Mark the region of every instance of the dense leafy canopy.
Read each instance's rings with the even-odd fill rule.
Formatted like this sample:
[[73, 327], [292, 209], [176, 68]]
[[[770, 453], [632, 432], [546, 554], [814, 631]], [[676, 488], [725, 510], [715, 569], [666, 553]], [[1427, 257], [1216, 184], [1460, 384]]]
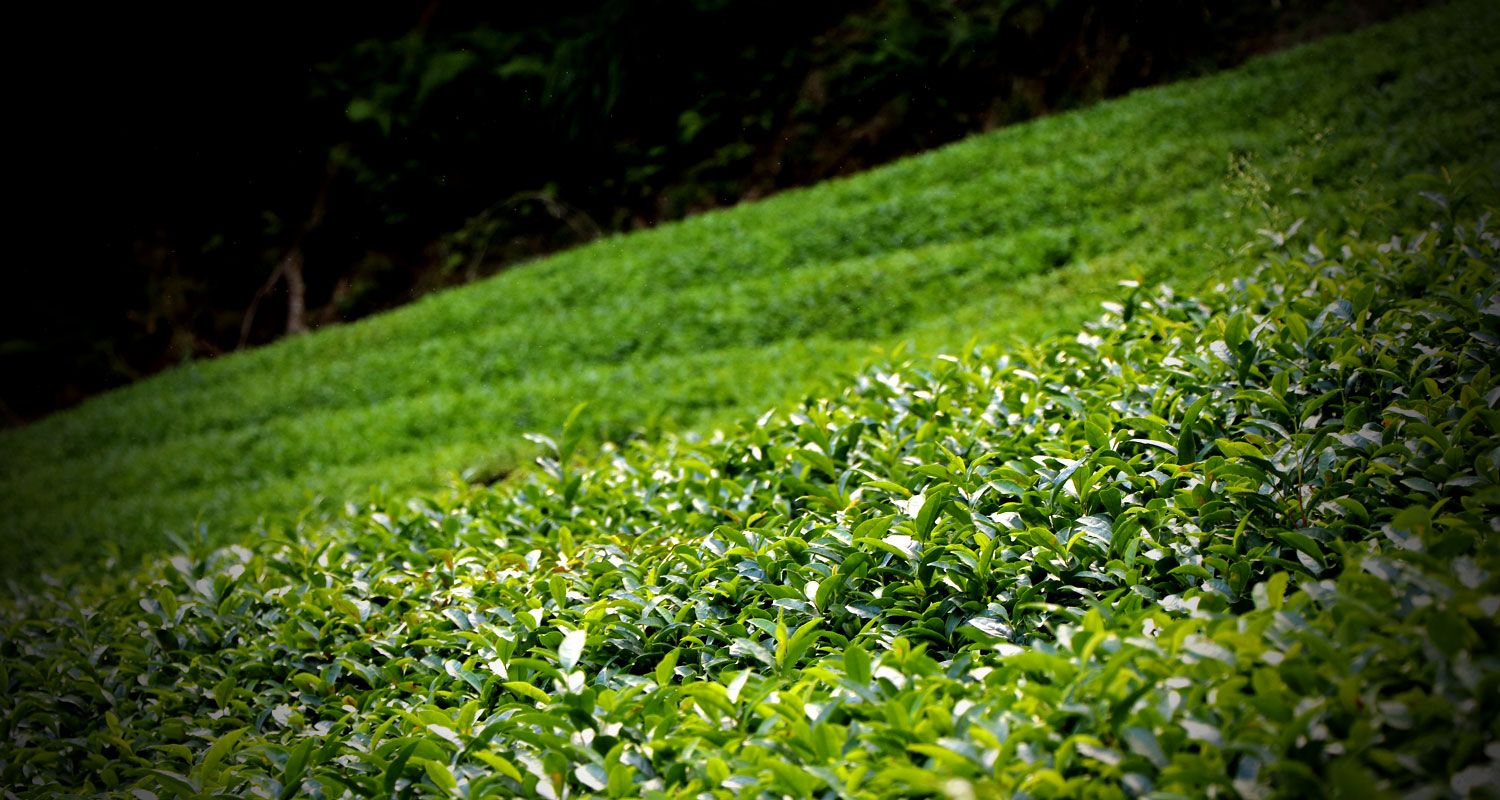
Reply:
[[[342, 503], [381, 483], [398, 492], [440, 485], [444, 473], [463, 470], [473, 480], [494, 480], [535, 454], [520, 434], [557, 428], [577, 402], [591, 401], [577, 423], [593, 441], [622, 440], [641, 428], [708, 425], [734, 419], [830, 384], [836, 372], [910, 340], [923, 352], [952, 351], [972, 337], [994, 342], [1069, 329], [1091, 314], [1111, 283], [1137, 272], [1193, 290], [1261, 227], [1284, 231], [1300, 216], [1309, 228], [1369, 230], [1428, 211], [1413, 190], [1439, 188], [1411, 175], [1450, 167], [1484, 190], [1500, 162], [1500, 14], [1493, 3], [1464, 3], [1250, 63], [1242, 69], [1006, 129], [860, 175], [649, 231], [608, 239], [369, 320], [167, 373], [18, 431], [0, 432], [0, 532], [11, 547], [0, 574], [29, 580], [39, 566], [91, 569], [110, 559], [127, 566], [165, 545], [168, 534], [195, 539], [200, 521], [215, 544], [239, 540], [259, 515], [296, 515], [314, 494]], [[1387, 210], [1377, 200], [1404, 198]]]
[[1486, 796], [1500, 771], [1500, 561], [1495, 528], [1500, 512], [1500, 243], [1485, 214], [1383, 239], [1276, 232], [1257, 272], [1199, 300], [1126, 285], [1108, 315], [1082, 332], [1005, 352], [992, 348], [863, 370], [843, 392], [711, 437], [626, 446], [585, 464], [570, 424], [530, 477], [512, 486], [351, 505], [335, 524], [291, 526], [247, 545], [178, 555], [106, 589], [62, 585], [7, 606], [0, 655], [5, 750], [0, 777], [18, 797], [106, 791], [123, 795], [651, 797], [1124, 796]]

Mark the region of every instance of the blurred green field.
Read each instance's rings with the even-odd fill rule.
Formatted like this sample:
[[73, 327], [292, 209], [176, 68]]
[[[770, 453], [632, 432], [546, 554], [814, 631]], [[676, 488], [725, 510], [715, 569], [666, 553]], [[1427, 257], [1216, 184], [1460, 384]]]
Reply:
[[[429, 487], [456, 473], [493, 480], [531, 455], [525, 431], [555, 431], [578, 402], [589, 402], [580, 422], [598, 438], [618, 439], [665, 427], [705, 427], [827, 387], [878, 349], [909, 343], [920, 351], [1045, 334], [1074, 326], [1120, 292], [1115, 282], [1138, 274], [1187, 288], [1212, 278], [1229, 253], [1260, 234], [1284, 232], [1298, 219], [1359, 224], [1363, 214], [1415, 219], [1434, 211], [1414, 195], [1423, 188], [1493, 199], [1500, 150], [1500, 10], [1492, 3], [1457, 3], [1363, 32], [1267, 57], [1218, 76], [1142, 92], [1088, 109], [998, 131], [860, 175], [581, 248], [356, 324], [333, 328], [219, 360], [192, 363], [0, 437], [0, 532], [10, 545], [2, 574], [25, 578], [41, 567], [91, 567], [112, 554], [127, 563], [196, 528], [217, 543], [246, 537], [260, 515], [296, 513], [312, 496], [355, 497], [378, 485], [397, 492]], [[1413, 205], [1383, 208], [1369, 197], [1413, 197]], [[1461, 183], [1442, 187], [1444, 168]]]

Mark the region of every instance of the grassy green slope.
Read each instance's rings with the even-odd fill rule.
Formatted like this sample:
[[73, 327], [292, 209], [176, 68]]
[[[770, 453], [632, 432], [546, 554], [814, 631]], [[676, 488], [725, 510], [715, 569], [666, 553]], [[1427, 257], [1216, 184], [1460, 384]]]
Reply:
[[1500, 374], [1500, 235], [1468, 214], [1375, 240], [1326, 232], [1238, 259], [1230, 288], [1195, 298], [1155, 291], [1084, 329], [1004, 351], [992, 346], [872, 367], [833, 392], [699, 441], [636, 443], [588, 460], [550, 452], [537, 471], [499, 490], [475, 487], [351, 506], [328, 524], [286, 526], [246, 546], [189, 549], [99, 584], [72, 580], [0, 603], [0, 781], [7, 798], [611, 798], [615, 800], [892, 800], [896, 798], [1415, 798], [1481, 800], [1500, 786]]
[[1288, 214], [1323, 221], [1369, 190], [1442, 167], [1490, 181], [1500, 146], [1500, 14], [1493, 3], [1461, 3], [1375, 29], [1266, 58], [1221, 76], [1143, 92], [1087, 110], [996, 132], [858, 176], [642, 233], [606, 240], [373, 319], [161, 375], [0, 438], [0, 533], [17, 545], [4, 570], [17, 576], [40, 564], [87, 563], [113, 542], [131, 556], [158, 547], [166, 531], [187, 532], [200, 512], [214, 541], [233, 540], [260, 513], [294, 511], [314, 492], [343, 497], [376, 483], [403, 489], [433, 484], [447, 469], [514, 463], [526, 452], [523, 431], [556, 429], [576, 402], [591, 401], [583, 421], [601, 437], [619, 437], [660, 417], [682, 425], [705, 425], [794, 396], [868, 357], [869, 348], [913, 340], [922, 348], [1072, 327], [1134, 269], [1190, 287], [1265, 222], [1244, 195], [1259, 193], [1254, 179], [1225, 180], [1232, 155], [1244, 153], [1273, 184], [1306, 192], [1275, 198]]

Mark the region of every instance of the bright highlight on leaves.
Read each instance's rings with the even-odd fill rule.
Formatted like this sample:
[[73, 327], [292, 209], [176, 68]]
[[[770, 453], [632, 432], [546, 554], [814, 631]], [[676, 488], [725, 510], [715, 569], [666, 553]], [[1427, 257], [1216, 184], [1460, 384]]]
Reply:
[[570, 671], [577, 665], [586, 645], [587, 633], [583, 630], [574, 630], [565, 634], [558, 652], [560, 664], [563, 671]]

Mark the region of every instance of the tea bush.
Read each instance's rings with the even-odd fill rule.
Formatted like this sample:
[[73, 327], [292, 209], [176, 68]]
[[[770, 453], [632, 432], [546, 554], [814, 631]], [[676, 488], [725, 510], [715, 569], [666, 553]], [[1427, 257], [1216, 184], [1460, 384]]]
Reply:
[[[257, 517], [296, 514], [317, 494], [338, 501], [358, 498], [374, 483], [397, 492], [436, 488], [452, 471], [492, 480], [536, 454], [522, 432], [556, 429], [577, 402], [591, 401], [577, 424], [595, 441], [624, 439], [640, 428], [705, 427], [836, 385], [838, 374], [909, 341], [923, 352], [952, 351], [972, 337], [997, 342], [1071, 329], [1093, 312], [1115, 281], [1139, 273], [1196, 290], [1260, 227], [1306, 217], [1308, 226], [1374, 230], [1428, 208], [1404, 204], [1368, 217], [1366, 197], [1411, 196], [1406, 176], [1453, 166], [1491, 194], [1500, 152], [1500, 12], [1494, 3], [1465, 2], [1262, 59], [1216, 77], [1145, 91], [1088, 109], [1008, 128], [851, 178], [578, 249], [369, 320], [213, 361], [188, 364], [20, 430], [0, 431], [0, 532], [9, 547], [0, 575], [30, 581], [40, 568], [72, 566], [81, 580], [106, 561], [131, 566], [175, 536], [226, 543], [244, 538]], [[1266, 221], [1246, 208], [1281, 208], [1285, 218]]]
[[350, 505], [334, 524], [293, 523], [240, 546], [185, 552], [104, 587], [64, 582], [6, 605], [0, 643], [1, 779], [13, 796], [505, 797], [720, 798], [1331, 796], [1493, 797], [1500, 775], [1500, 375], [1500, 241], [1484, 216], [1373, 242], [1355, 235], [1279, 237], [1256, 274], [1195, 300], [1127, 284], [1103, 319], [1075, 335], [865, 369], [840, 392], [708, 437], [634, 443], [582, 458], [576, 410], [558, 441], [537, 435], [541, 468], [509, 486]]

